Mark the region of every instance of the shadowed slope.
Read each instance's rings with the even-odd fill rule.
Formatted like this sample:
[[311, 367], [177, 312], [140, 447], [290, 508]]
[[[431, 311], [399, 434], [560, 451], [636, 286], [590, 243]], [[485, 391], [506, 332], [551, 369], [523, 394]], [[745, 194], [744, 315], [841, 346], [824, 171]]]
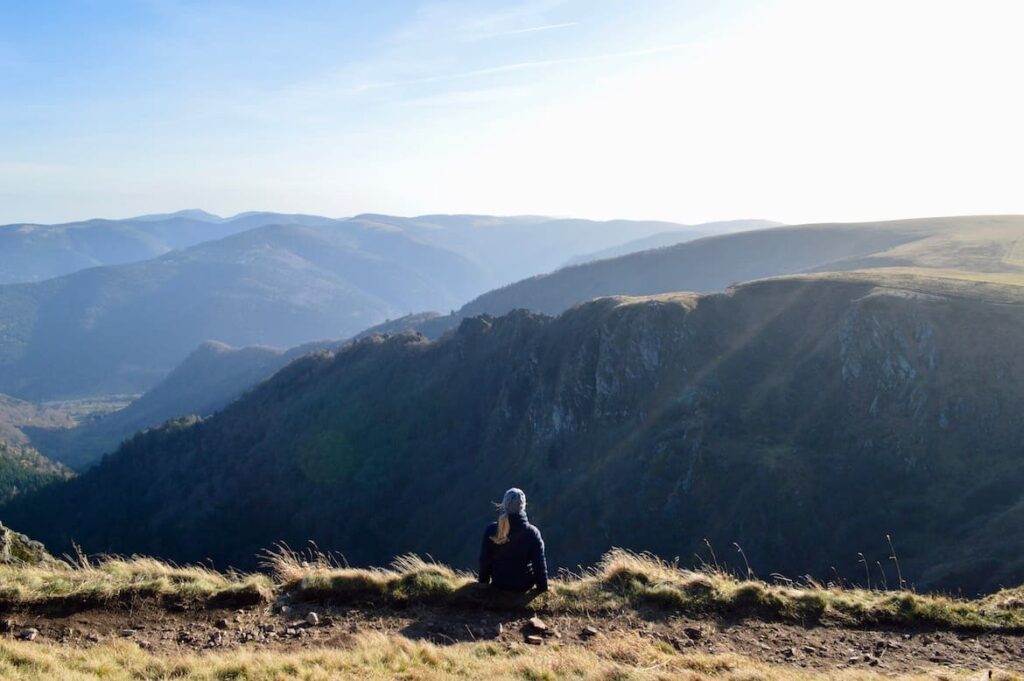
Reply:
[[[702, 549], [704, 536], [720, 547], [739, 541], [757, 572], [858, 574], [857, 552], [884, 558], [886, 533], [897, 538], [906, 577], [922, 585], [984, 589], [1021, 580], [1024, 568], [1015, 552], [1017, 511], [1019, 423], [999, 416], [1024, 408], [1024, 359], [1016, 349], [1024, 324], [1019, 288], [997, 287], [999, 299], [977, 295], [971, 284], [914, 279], [914, 288], [860, 274], [761, 281], [721, 294], [602, 299], [576, 308], [556, 319], [524, 313], [466, 320], [457, 333], [435, 344], [413, 335], [367, 339], [334, 354], [322, 352], [297, 361], [213, 418], [196, 425], [181, 424], [135, 438], [86, 475], [7, 506], [9, 518], [58, 548], [75, 539], [91, 551], [146, 552], [188, 561], [207, 557], [244, 566], [260, 548], [279, 538], [298, 544], [312, 537], [360, 562], [376, 562], [410, 549], [464, 566], [474, 561], [481, 520], [493, 495], [513, 482], [529, 489], [556, 566], [594, 561], [609, 544], [685, 557]], [[1004, 542], [967, 557], [960, 548], [997, 526], [1008, 528]], [[592, 498], [630, 501], [593, 506]]]

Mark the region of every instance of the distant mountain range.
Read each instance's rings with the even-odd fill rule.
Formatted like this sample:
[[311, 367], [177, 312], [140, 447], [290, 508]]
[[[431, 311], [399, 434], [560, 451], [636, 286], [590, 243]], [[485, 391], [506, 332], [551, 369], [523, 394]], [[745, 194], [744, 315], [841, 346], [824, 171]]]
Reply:
[[765, 220], [736, 220], [724, 222], [714, 223], [715, 230], [702, 231], [702, 225], [694, 225], [692, 229], [661, 232], [572, 258], [565, 265], [578, 265], [593, 261], [613, 258], [637, 252], [667, 247], [713, 235], [782, 226], [782, 223]]
[[[413, 328], [434, 339], [457, 326], [462, 319], [481, 314], [499, 315], [514, 309], [529, 309], [554, 314], [595, 297], [614, 294], [647, 295], [683, 290], [712, 291], [752, 278], [817, 271], [858, 269], [867, 266], [884, 266], [891, 272], [913, 266], [947, 277], [995, 276], [1013, 277], [1024, 270], [1017, 244], [1024, 243], [1024, 217], [981, 216], [854, 224], [796, 226], [730, 234], [557, 270], [551, 274], [530, 278], [481, 296], [452, 315], [425, 314], [399, 318], [363, 333], [392, 333]], [[45, 452], [81, 470], [137, 429], [155, 426], [172, 417], [194, 414], [207, 417], [302, 353], [301, 347], [284, 354], [264, 347], [243, 351], [199, 353], [205, 361], [185, 363], [170, 380], [127, 411], [70, 431], [32, 430], [34, 442]], [[221, 387], [198, 392], [186, 386], [205, 386], [209, 381]], [[949, 269], [955, 263], [968, 269], [959, 272]]]
[[555, 315], [580, 302], [607, 295], [647, 295], [675, 291], [717, 291], [735, 283], [760, 278], [800, 272], [841, 271], [881, 267], [911, 267], [1014, 274], [1024, 272], [1024, 216], [967, 216], [868, 223], [844, 223], [782, 227], [704, 238], [669, 247], [568, 267], [488, 292], [462, 307], [456, 316], [463, 318], [485, 313], [495, 315], [521, 308]]
[[[0, 285], [0, 391], [24, 399], [40, 400], [110, 393], [140, 393], [154, 386], [203, 341], [213, 340], [232, 345], [260, 344], [285, 347], [323, 338], [345, 338], [388, 319], [423, 310], [451, 310], [494, 286], [551, 268], [578, 253], [682, 226], [655, 222], [560, 220], [538, 217], [434, 216], [407, 219], [369, 214], [341, 221], [317, 216], [249, 213], [225, 219], [194, 211], [179, 214], [50, 226], [8, 226], [0, 230], [18, 254], [7, 269], [7, 278], [40, 279], [61, 271], [87, 267], [41, 282]], [[163, 252], [158, 258], [120, 264], [102, 264], [100, 254], [113, 263]]]
[[238, 233], [254, 227], [285, 222], [295, 223], [295, 216], [262, 213], [231, 219], [224, 219], [199, 211], [182, 211], [174, 214], [145, 216], [121, 220], [96, 219], [55, 225], [17, 224], [0, 226], [0, 284], [35, 282], [57, 277], [93, 267], [122, 264], [154, 258], [172, 251]]
[[[277, 539], [341, 551], [355, 564], [376, 563], [412, 550], [464, 567], [472, 565], [490, 502], [512, 484], [529, 490], [532, 519], [544, 529], [554, 567], [591, 563], [610, 545], [684, 558], [704, 550], [704, 537], [722, 552], [737, 541], [758, 574], [858, 575], [858, 551], [884, 562], [891, 533], [907, 578], [920, 587], [979, 590], [1024, 580], [1024, 561], [1017, 550], [1024, 538], [1019, 412], [1024, 408], [1024, 286], [897, 270], [797, 276], [745, 284], [721, 293], [606, 298], [574, 307], [556, 318], [523, 311], [464, 319], [455, 332], [434, 343], [418, 335], [371, 336], [334, 353], [314, 353], [292, 363], [216, 415], [201, 422], [179, 422], [134, 438], [93, 469], [72, 480], [14, 500], [1, 510], [5, 520], [61, 551], [76, 540], [89, 552], [150, 553], [186, 562], [211, 558], [219, 565], [253, 566], [256, 552]], [[843, 241], [829, 251], [835, 260], [862, 256]]]

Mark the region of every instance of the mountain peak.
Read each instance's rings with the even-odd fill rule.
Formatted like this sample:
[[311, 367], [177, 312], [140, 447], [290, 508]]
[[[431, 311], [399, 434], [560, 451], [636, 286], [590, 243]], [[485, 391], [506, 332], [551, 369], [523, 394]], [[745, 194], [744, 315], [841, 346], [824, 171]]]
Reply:
[[203, 222], [218, 223], [223, 222], [225, 219], [219, 216], [198, 208], [185, 209], [169, 213], [164, 213], [150, 214], [129, 218], [127, 220], [136, 221], [154, 221], [181, 218], [190, 219]]

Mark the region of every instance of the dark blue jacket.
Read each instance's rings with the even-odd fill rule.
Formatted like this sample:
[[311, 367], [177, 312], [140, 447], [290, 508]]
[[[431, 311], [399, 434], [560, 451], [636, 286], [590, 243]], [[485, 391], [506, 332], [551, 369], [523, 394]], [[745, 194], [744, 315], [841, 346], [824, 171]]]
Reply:
[[508, 542], [498, 545], [491, 539], [497, 534], [497, 522], [490, 524], [484, 534], [480, 557], [479, 581], [484, 584], [490, 583], [503, 590], [525, 592], [535, 585], [544, 592], [548, 586], [544, 543], [539, 530], [529, 523], [525, 513], [509, 515], [510, 529]]

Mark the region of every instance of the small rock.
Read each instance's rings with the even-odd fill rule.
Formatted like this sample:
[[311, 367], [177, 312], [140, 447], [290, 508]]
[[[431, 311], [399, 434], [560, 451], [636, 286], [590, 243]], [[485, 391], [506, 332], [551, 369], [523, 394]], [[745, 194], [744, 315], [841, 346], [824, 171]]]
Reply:
[[538, 617], [532, 617], [529, 621], [529, 625], [533, 630], [541, 632], [547, 631], [548, 627], [546, 623]]
[[100, 641], [100, 635], [94, 632], [91, 632], [85, 636], [86, 640], [93, 643], [96, 643]]
[[279, 613], [282, 615], [288, 615], [291, 611], [291, 610], [290, 606], [286, 605], [282, 605], [281, 607], [280, 605]]
[[532, 645], [542, 645], [544, 641], [542, 637], [537, 635], [528, 635], [525, 639], [526, 643]]
[[581, 632], [580, 636], [583, 638], [591, 638], [597, 635], [598, 631], [595, 627], [591, 626], [586, 626]]
[[260, 630], [264, 633], [271, 633], [275, 631], [275, 625], [271, 623], [264, 623], [260, 625]]
[[783, 651], [783, 655], [788, 658], [794, 658], [798, 656], [798, 653], [796, 649], [792, 647], [788, 647]]
[[27, 641], [32, 641], [36, 639], [39, 633], [37, 629], [33, 628], [25, 628], [20, 631], [18, 635], [19, 639]]
[[689, 626], [684, 629], [684, 633], [692, 640], [696, 641], [702, 639], [704, 635], [703, 629], [693, 626]]
[[230, 628], [230, 622], [225, 618], [223, 618], [218, 620], [215, 624], [216, 628], [224, 630]]
[[136, 633], [136, 629], [126, 628], [121, 630], [120, 634], [124, 637], [133, 637]]
[[309, 612], [306, 617], [306, 623], [311, 626], [316, 626], [320, 623], [320, 619], [317, 613], [313, 612]]

